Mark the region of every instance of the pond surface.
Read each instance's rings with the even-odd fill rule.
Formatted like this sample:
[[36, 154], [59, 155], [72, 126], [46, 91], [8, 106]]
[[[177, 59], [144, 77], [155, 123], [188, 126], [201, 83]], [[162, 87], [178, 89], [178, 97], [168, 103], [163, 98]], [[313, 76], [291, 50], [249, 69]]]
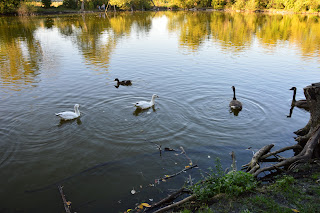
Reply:
[[[273, 142], [276, 149], [295, 144], [293, 132], [307, 123], [310, 114], [296, 107], [288, 118], [292, 97], [291, 86], [297, 86], [297, 99], [304, 98], [303, 87], [319, 81], [320, 65], [320, 25], [318, 16], [245, 14], [235, 13], [203, 12], [194, 13], [188, 12], [138, 12], [133, 13], [54, 16], [20, 17], [0, 17], [0, 208], [1, 212], [63, 212], [63, 206], [57, 185], [63, 185], [67, 200], [71, 200], [73, 209], [80, 212], [122, 212], [142, 202], [154, 203], [181, 186], [191, 177], [195, 182], [201, 177], [200, 173], [215, 165], [215, 159], [220, 157], [223, 168], [230, 167], [231, 161], [230, 152], [235, 151], [238, 169], [252, 158], [252, 152], [246, 148], [258, 149]], [[71, 110], [76, 103], [80, 104], [81, 118], [63, 123], [54, 113]], [[141, 100], [150, 100], [153, 93], [159, 95], [154, 108], [140, 112], [131, 104]], [[228, 108], [233, 96], [232, 85], [236, 87], [237, 99], [243, 103], [243, 110], [236, 116]], [[199, 166], [165, 182], [153, 186], [155, 179], [179, 172], [191, 163]], [[132, 86], [116, 86], [115, 78], [132, 80]], [[165, 146], [177, 151], [164, 151]], [[160, 155], [158, 148], [160, 144], [163, 150]], [[181, 146], [187, 154], [181, 154]], [[293, 155], [290, 151], [283, 156]], [[138, 193], [131, 195], [133, 189]]]

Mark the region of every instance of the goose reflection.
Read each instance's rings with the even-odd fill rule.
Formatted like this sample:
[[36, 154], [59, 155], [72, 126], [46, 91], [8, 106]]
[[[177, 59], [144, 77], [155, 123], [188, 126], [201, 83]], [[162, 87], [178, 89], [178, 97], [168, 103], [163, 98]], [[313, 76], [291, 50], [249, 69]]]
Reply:
[[65, 120], [61, 119], [58, 125], [58, 127], [60, 127], [64, 125], [71, 124], [75, 122], [78, 124], [76, 125], [81, 125], [82, 123], [81, 119], [79, 118], [71, 120]]
[[298, 102], [295, 98], [296, 94], [296, 87], [291, 87], [293, 88], [289, 89], [295, 91], [293, 92], [293, 96], [291, 104], [291, 106], [290, 111], [288, 116], [287, 114], [287, 117], [291, 117], [293, 112], [294, 107], [302, 108], [303, 109], [307, 111], [309, 111], [309, 106], [306, 100], [298, 100]]
[[[151, 109], [149, 108], [147, 109], [137, 108], [136, 109], [133, 113], [133, 115], [138, 116], [142, 113], [147, 112], [148, 113], [152, 113], [148, 111]], [[151, 108], [153, 112], [156, 112], [155, 106], [152, 106]]]
[[296, 87], [291, 87], [293, 88], [289, 89], [294, 91], [293, 94], [292, 104], [290, 104], [299, 108], [306, 109], [304, 110], [309, 111], [309, 106], [306, 100], [298, 100], [298, 102], [295, 98], [296, 94]]

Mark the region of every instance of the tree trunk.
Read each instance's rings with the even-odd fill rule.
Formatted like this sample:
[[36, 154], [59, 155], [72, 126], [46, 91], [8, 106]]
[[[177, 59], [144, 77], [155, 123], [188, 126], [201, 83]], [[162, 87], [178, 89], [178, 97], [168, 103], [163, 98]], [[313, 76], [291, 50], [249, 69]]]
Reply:
[[314, 83], [304, 88], [304, 93], [308, 104], [310, 108], [310, 117], [309, 121], [305, 127], [295, 132], [296, 134], [300, 136], [295, 139], [299, 142], [297, 143], [303, 147], [315, 131], [320, 125], [320, 83]]
[[81, 12], [85, 11], [84, 10], [84, 1], [86, 0], [83, 0], [81, 4]]

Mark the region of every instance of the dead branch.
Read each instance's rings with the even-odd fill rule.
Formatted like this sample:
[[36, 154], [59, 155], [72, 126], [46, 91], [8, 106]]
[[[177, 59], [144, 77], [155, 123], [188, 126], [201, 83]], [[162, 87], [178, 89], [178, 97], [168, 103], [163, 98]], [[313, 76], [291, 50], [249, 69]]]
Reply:
[[236, 172], [237, 171], [236, 160], [234, 151], [233, 150], [230, 154], [232, 158], [232, 164], [231, 165], [233, 172]]
[[181, 145], [180, 148], [182, 150], [181, 154], [184, 154], [189, 161], [190, 163], [188, 164], [192, 165], [193, 165], [193, 164], [192, 160], [188, 157], [183, 147]]
[[66, 213], [71, 213], [70, 208], [71, 207], [70, 204], [72, 202], [68, 201], [70, 202], [67, 202], [64, 194], [62, 188], [64, 187], [60, 185], [58, 185], [58, 188], [63, 201], [64, 206], [65, 210]]
[[190, 191], [185, 189], [184, 187], [175, 192], [171, 194], [165, 198], [154, 204], [149, 208], [146, 210], [148, 211], [154, 208], [156, 208], [166, 203], [171, 202], [181, 195], [183, 193], [190, 193]]
[[188, 197], [183, 199], [183, 200], [180, 201], [175, 203], [162, 208], [154, 212], [155, 213], [161, 213], [177, 207], [183, 204], [196, 198], [196, 195], [192, 195]]
[[186, 168], [174, 174], [170, 175], [166, 175], [162, 178], [156, 179], [155, 181], [157, 184], [160, 180], [164, 180], [169, 179], [178, 175], [181, 174], [181, 173], [186, 171], [195, 167], [197, 167], [197, 165], [194, 165], [190, 166], [186, 166]]

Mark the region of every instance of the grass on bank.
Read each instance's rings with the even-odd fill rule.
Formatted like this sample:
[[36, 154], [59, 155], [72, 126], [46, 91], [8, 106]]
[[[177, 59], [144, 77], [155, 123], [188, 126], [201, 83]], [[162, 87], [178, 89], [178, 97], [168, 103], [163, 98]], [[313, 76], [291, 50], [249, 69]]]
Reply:
[[[274, 183], [264, 184], [255, 180], [252, 175], [239, 171], [224, 174], [219, 164], [217, 164], [217, 172], [212, 172], [203, 179], [190, 188], [197, 196], [198, 201], [186, 204], [179, 212], [186, 213], [196, 212], [201, 213], [226, 212], [238, 212], [245, 213], [256, 212], [267, 213], [271, 212], [276, 213], [290, 213], [294, 212], [313, 213], [320, 213], [320, 204], [319, 200], [320, 192], [320, 165], [304, 165], [305, 167], [285, 175], [276, 177]], [[211, 199], [218, 194], [225, 194], [217, 199], [213, 200]]]

